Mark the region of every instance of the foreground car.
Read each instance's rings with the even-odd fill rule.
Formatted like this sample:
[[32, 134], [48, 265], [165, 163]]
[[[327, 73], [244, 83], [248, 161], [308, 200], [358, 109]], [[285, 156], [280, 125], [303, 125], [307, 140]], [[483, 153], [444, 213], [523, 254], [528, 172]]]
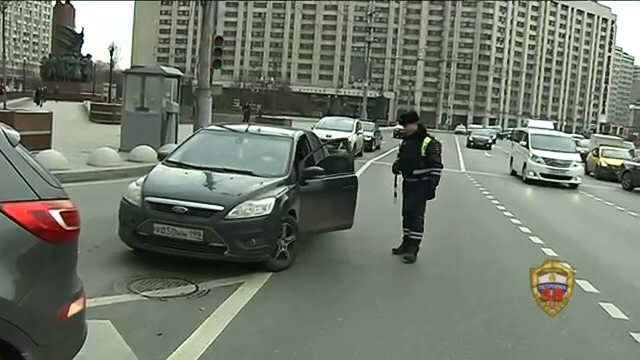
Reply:
[[330, 155], [317, 137], [309, 131], [262, 126], [231, 125], [227, 126], [211, 126], [197, 132], [168, 154], [161, 151], [158, 156], [162, 161], [145, 177], [138, 179], [130, 185], [121, 202], [119, 214], [119, 236], [130, 248], [188, 257], [239, 262], [261, 262], [268, 271], [279, 271], [289, 268], [295, 260], [300, 233], [316, 233], [350, 229], [353, 224], [358, 185], [351, 154]]
[[404, 137], [404, 127], [401, 125], [396, 125], [393, 130], [393, 138], [398, 139], [400, 139]]
[[377, 150], [381, 148], [382, 139], [383, 139], [382, 133], [377, 123], [371, 122], [362, 122], [364, 133], [364, 146], [366, 151], [373, 151]]
[[19, 145], [19, 134], [0, 123], [0, 221], [1, 267], [0, 308], [0, 359], [72, 359], [82, 347], [87, 334], [85, 311], [85, 297], [81, 280], [77, 277], [78, 238], [80, 229], [78, 211], [57, 180], [33, 159], [26, 149]]
[[327, 116], [322, 118], [319, 122], [312, 127], [314, 134], [324, 142], [328, 143], [330, 150], [348, 150], [355, 156], [362, 156], [364, 152], [364, 133], [361, 121], [353, 118], [338, 116]]
[[636, 187], [640, 186], [640, 157], [637, 157], [632, 160], [624, 162], [624, 169], [620, 175], [620, 182], [623, 189], [629, 191], [633, 191]]
[[492, 139], [492, 133], [487, 129], [476, 129], [471, 131], [469, 135], [467, 136], [466, 145], [467, 148], [476, 148], [491, 149], [493, 144]]

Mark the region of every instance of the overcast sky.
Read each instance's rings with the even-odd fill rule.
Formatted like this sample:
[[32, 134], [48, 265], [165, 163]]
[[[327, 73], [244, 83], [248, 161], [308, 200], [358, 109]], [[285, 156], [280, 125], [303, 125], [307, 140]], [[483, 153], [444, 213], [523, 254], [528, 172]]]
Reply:
[[[120, 59], [119, 64], [121, 68], [130, 67], [132, 39], [133, 10], [134, 6], [134, 0], [116, 1], [86, 0], [76, 0], [72, 2], [76, 9], [76, 24], [79, 29], [85, 27], [85, 38], [84, 53], [90, 53], [98, 60], [108, 61], [108, 46], [112, 41], [120, 48]], [[618, 30], [616, 43], [636, 58], [636, 64], [640, 65], [640, 43], [638, 39], [640, 32], [640, 1], [626, 0], [628, 1], [599, 1], [603, 4], [612, 8], [613, 12], [618, 15]]]

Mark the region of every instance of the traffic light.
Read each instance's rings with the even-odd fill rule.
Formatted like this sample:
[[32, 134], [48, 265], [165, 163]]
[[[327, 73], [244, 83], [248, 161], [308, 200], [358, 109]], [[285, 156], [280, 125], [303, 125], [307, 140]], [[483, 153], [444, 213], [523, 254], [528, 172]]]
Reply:
[[213, 40], [213, 44], [212, 65], [212, 69], [217, 70], [222, 68], [223, 62], [223, 48], [224, 38], [220, 35], [216, 35]]

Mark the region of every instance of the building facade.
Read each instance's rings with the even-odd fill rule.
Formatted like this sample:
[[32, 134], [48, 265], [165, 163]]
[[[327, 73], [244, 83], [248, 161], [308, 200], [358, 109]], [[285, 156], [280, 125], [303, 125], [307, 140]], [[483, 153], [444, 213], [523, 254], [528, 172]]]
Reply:
[[613, 123], [620, 125], [629, 125], [631, 121], [630, 106], [632, 102], [631, 98], [634, 67], [634, 57], [626, 52], [620, 47], [616, 46], [615, 48], [613, 65], [612, 70], [612, 77], [610, 94], [611, 104], [609, 114], [609, 119]]
[[633, 71], [633, 77], [631, 95], [631, 99], [632, 103], [636, 105], [640, 105], [640, 67], [639, 65], [635, 65]]
[[[438, 1], [354, 1], [218, 1], [216, 33], [225, 36], [224, 65], [218, 78], [229, 87], [266, 79], [287, 82], [294, 91], [323, 94], [362, 94], [362, 79], [355, 75], [358, 63], [362, 63], [367, 41], [370, 40], [370, 96], [382, 95], [390, 99], [389, 116], [393, 117], [399, 108], [414, 108], [428, 123], [450, 126], [460, 123], [497, 123], [513, 127], [528, 117], [542, 117], [555, 120], [574, 131], [607, 118], [616, 28], [616, 18], [609, 8], [592, 1], [519, 1], [507, 2], [473, 1], [442, 2]], [[197, 9], [193, 2], [164, 0], [160, 2], [136, 2], [132, 63], [159, 63], [177, 66], [189, 71], [195, 67], [198, 38]]]
[[[42, 58], [49, 54], [51, 47], [51, 19], [53, 6], [51, 1], [24, 0], [9, 2], [6, 14], [6, 24], [2, 24], [0, 19], [0, 26], [5, 26], [6, 36], [6, 47], [7, 84], [10, 89], [20, 89], [25, 79], [29, 80], [39, 77], [39, 68]], [[0, 40], [0, 52], [3, 45]]]

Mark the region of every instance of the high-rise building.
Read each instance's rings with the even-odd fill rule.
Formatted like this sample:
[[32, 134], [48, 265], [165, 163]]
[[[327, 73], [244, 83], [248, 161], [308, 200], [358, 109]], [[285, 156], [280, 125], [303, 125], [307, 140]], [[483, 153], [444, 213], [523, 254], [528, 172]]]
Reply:
[[640, 67], [639, 65], [635, 65], [633, 71], [633, 77], [631, 95], [631, 99], [632, 103], [636, 105], [640, 105]]
[[[362, 94], [360, 71], [367, 40], [371, 40], [370, 96], [383, 95], [389, 99], [389, 117], [393, 117], [398, 109], [415, 108], [428, 123], [452, 126], [458, 123], [497, 123], [512, 127], [528, 117], [541, 117], [553, 119], [573, 130], [592, 125], [607, 116], [617, 17], [608, 8], [593, 1], [410, 1], [351, 1], [218, 1], [216, 33], [224, 36], [224, 62], [220, 78], [229, 86], [273, 78], [279, 81], [286, 81], [294, 91], [318, 94]], [[159, 2], [136, 2], [132, 63], [160, 63], [178, 66], [188, 71], [195, 66], [199, 27], [193, 15], [197, 13], [195, 2], [166, 0]], [[368, 17], [370, 7], [375, 11]]]
[[[24, 80], [39, 77], [39, 68], [42, 58], [49, 54], [51, 46], [51, 27], [52, 1], [25, 0], [8, 2], [8, 7], [6, 13], [6, 24], [2, 24], [0, 18], [0, 26], [5, 26], [7, 81], [10, 88], [17, 89], [21, 87]], [[3, 45], [0, 40], [0, 52]]]
[[609, 119], [614, 123], [621, 125], [626, 125], [630, 123], [630, 112], [632, 85], [633, 81], [634, 61], [634, 57], [626, 52], [620, 47], [616, 45], [613, 59], [612, 76], [610, 95], [611, 102], [609, 114]]

